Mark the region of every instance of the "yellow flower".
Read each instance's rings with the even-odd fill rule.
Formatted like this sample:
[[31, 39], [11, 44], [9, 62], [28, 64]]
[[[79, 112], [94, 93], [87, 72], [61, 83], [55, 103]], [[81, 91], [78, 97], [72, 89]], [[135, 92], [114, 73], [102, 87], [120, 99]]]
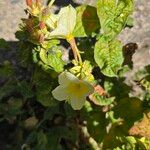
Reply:
[[89, 83], [85, 81], [81, 80], [80, 80], [74, 75], [68, 72], [64, 72], [60, 74], [59, 77], [58, 81], [60, 85], [53, 90], [52, 93], [55, 99], [61, 101], [65, 100], [69, 102], [74, 110], [80, 110], [83, 106], [86, 100], [86, 97], [94, 92], [94, 90], [93, 86]]

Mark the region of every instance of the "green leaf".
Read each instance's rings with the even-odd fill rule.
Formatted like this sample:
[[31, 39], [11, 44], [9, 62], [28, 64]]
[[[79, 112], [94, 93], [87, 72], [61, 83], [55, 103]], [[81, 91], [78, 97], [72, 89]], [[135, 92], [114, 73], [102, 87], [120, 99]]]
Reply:
[[[72, 146], [75, 145], [76, 141], [78, 136], [75, 124], [71, 124], [73, 125], [71, 126], [69, 126], [69, 128], [65, 126], [56, 126], [55, 124], [55, 126], [51, 128], [50, 132], [47, 134], [48, 140], [48, 146], [47, 144], [48, 149], [55, 150], [61, 150], [65, 148], [61, 148], [66, 146], [61, 143], [61, 139], [67, 139], [64, 141], [68, 141], [72, 143], [71, 147]], [[68, 124], [70, 125], [70, 123]], [[51, 144], [52, 143], [54, 144]]]
[[[62, 149], [60, 143], [60, 141], [62, 134], [58, 133], [61, 132], [63, 132], [63, 129], [60, 127], [55, 127], [57, 128], [53, 128], [52, 127], [51, 132], [48, 133], [47, 136], [48, 143], [47, 148], [53, 150], [61, 150]], [[59, 129], [60, 128], [62, 129]], [[54, 144], [51, 144], [52, 143]]]
[[42, 70], [40, 69], [42, 68], [37, 68], [36, 72], [35, 73], [34, 80], [36, 88], [36, 93], [37, 101], [41, 103], [42, 105], [47, 107], [48, 106], [52, 106], [56, 104], [56, 101], [54, 100], [52, 95], [51, 94], [52, 87], [54, 83], [51, 81], [50, 74], [45, 72]]
[[2, 38], [0, 38], [0, 49], [4, 49], [8, 48], [8, 45], [6, 41]]
[[21, 114], [21, 108], [23, 104], [21, 99], [11, 98], [10, 100], [9, 98], [8, 104], [1, 104], [2, 106], [0, 109], [0, 113], [2, 113], [3, 114], [5, 119], [12, 120], [14, 120], [16, 115]]
[[32, 98], [34, 95], [34, 93], [33, 93], [31, 88], [29, 84], [25, 81], [22, 81], [18, 83], [17, 90], [20, 94], [21, 92], [21, 95], [25, 98]]
[[109, 111], [107, 112], [106, 113], [106, 117], [109, 121], [109, 122], [113, 123], [111, 124], [117, 123], [122, 119], [118, 118], [115, 118], [114, 113], [114, 111]]
[[[107, 123], [105, 117], [105, 113], [104, 113], [100, 111], [99, 112], [99, 108], [94, 108], [94, 110], [87, 113], [88, 112], [85, 112], [85, 116], [86, 118], [88, 131], [92, 138], [93, 137], [96, 141], [101, 142], [102, 142], [106, 133], [106, 125]], [[83, 113], [82, 114], [83, 116]]]
[[50, 92], [47, 94], [42, 93], [42, 91], [37, 91], [37, 101], [41, 103], [43, 106], [48, 107], [55, 105], [56, 103], [51, 94], [51, 92]]
[[81, 5], [83, 6], [80, 6], [76, 8], [77, 12], [77, 22], [75, 28], [73, 32], [73, 35], [76, 37], [85, 37], [92, 34], [94, 32], [98, 29], [100, 28], [100, 26], [99, 19], [97, 15], [97, 11], [95, 7], [90, 6], [86, 5]]
[[134, 20], [130, 15], [127, 19], [126, 26], [131, 28], [132, 27], [134, 26]]
[[113, 104], [113, 102], [115, 98], [115, 97], [106, 98], [102, 96], [101, 97], [98, 93], [94, 93], [93, 98], [94, 96], [94, 100], [97, 105], [104, 106], [110, 105], [112, 102]]
[[107, 76], [112, 77], [116, 77], [118, 72], [121, 67], [123, 62], [123, 58], [122, 47], [121, 42], [115, 39], [116, 40], [109, 41], [109, 39], [102, 35], [98, 41], [95, 46], [94, 57], [96, 62], [100, 68], [102, 73]]
[[112, 39], [113, 38], [120, 33], [121, 30], [125, 27], [126, 23], [127, 20], [129, 15], [130, 15], [133, 10], [133, 0], [98, 0], [97, 7], [98, 15], [100, 20], [102, 33], [106, 35]]
[[66, 39], [67, 37], [67, 36], [71, 35], [73, 31], [76, 24], [76, 11], [70, 4], [69, 6], [61, 8], [61, 9], [58, 15], [59, 17], [57, 23], [57, 27], [50, 33], [49, 37], [54, 37]]
[[38, 119], [34, 116], [31, 117], [27, 118], [29, 119], [26, 119], [24, 123], [26, 128], [31, 128], [36, 127], [34, 126], [38, 123]]
[[44, 49], [41, 49], [40, 52], [40, 57], [44, 64], [50, 67], [57, 72], [62, 72], [64, 68], [64, 61], [62, 59], [62, 53], [59, 49], [55, 48], [49, 50], [48, 51]]
[[145, 90], [149, 92], [150, 92], [150, 75], [147, 75], [147, 76], [143, 78], [140, 82], [141, 86], [144, 87]]
[[53, 106], [47, 109], [46, 110], [44, 113], [44, 120], [52, 120], [55, 114], [59, 114], [59, 105], [55, 105], [57, 106]]
[[64, 69], [64, 63], [62, 59], [62, 55], [61, 51], [57, 50], [58, 51], [53, 51], [49, 52], [48, 57], [48, 62], [52, 68], [55, 68], [53, 69], [57, 72], [62, 72]]
[[133, 125], [134, 122], [137, 121], [142, 118], [143, 115], [142, 114], [143, 109], [142, 102], [140, 99], [133, 97], [129, 98], [126, 98], [120, 99], [117, 105], [113, 108], [115, 116], [119, 118], [119, 117], [125, 120], [125, 125], [126, 123], [127, 127], [131, 127], [129, 126]]
[[44, 145], [42, 146], [46, 146], [46, 145], [48, 141], [47, 142], [47, 138], [46, 134], [43, 133], [43, 131], [40, 131], [38, 134], [37, 138], [38, 142], [39, 147], [40, 146]]
[[14, 71], [13, 72], [13, 68], [10, 62], [8, 61], [3, 61], [5, 62], [1, 65], [0, 66], [0, 77], [4, 78], [11, 77], [9, 76], [13, 75]]
[[150, 74], [150, 65], [149, 65], [145, 66], [145, 67], [138, 70], [135, 74], [135, 79], [133, 80], [140, 81], [141, 80]]
[[21, 108], [23, 104], [22, 99], [11, 98], [8, 102], [9, 106], [9, 108], [16, 109], [20, 109]]
[[33, 148], [31, 149], [38, 150], [47, 150], [46, 145], [48, 144], [47, 135], [41, 130], [37, 132], [35, 132], [35, 131], [30, 134], [27, 139], [27, 143], [31, 145], [30, 146]]
[[32, 54], [33, 44], [29, 43], [30, 42], [21, 41], [20, 43], [19, 41], [17, 52], [17, 58], [19, 62], [19, 65], [23, 67], [28, 67], [30, 63], [31, 65], [32, 61]]
[[117, 78], [108, 78], [106, 79], [105, 80], [104, 85], [104, 89], [107, 91], [105, 92], [110, 94], [108, 95], [114, 96], [118, 99], [125, 98], [123, 97], [128, 97], [130, 93], [131, 89], [132, 90], [131, 86], [128, 85], [124, 83], [124, 79], [120, 78], [119, 79]]
[[0, 100], [2, 100], [2, 98], [9, 96], [11, 93], [15, 91], [16, 86], [10, 81], [9, 81], [6, 83], [1, 87], [0, 88]]

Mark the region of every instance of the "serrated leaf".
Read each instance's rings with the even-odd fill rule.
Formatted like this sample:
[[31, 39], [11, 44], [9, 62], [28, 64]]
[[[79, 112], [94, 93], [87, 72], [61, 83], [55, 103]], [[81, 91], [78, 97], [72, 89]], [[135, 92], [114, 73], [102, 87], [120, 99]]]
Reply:
[[64, 68], [64, 63], [62, 59], [62, 52], [59, 50], [55, 48], [56, 49], [52, 49], [48, 51], [44, 49], [41, 49], [40, 52], [40, 57], [44, 64], [50, 67], [57, 72], [62, 72]]
[[95, 104], [101, 106], [106, 106], [112, 104], [110, 103], [114, 103], [113, 102], [115, 98], [115, 97], [106, 98], [102, 96], [97, 93], [94, 93], [92, 96], [92, 100], [94, 103]]
[[110, 105], [112, 102], [113, 104], [113, 102], [115, 98], [116, 97], [111, 97], [107, 98], [106, 96], [107, 94], [103, 88], [99, 85], [98, 85], [94, 87], [95, 91], [94, 89], [94, 93], [89, 96], [90, 99], [95, 105], [104, 106]]
[[107, 76], [112, 77], [116, 77], [117, 75], [117, 73], [121, 67], [123, 62], [123, 58], [122, 47], [121, 42], [115, 39], [116, 40], [109, 41], [109, 39], [103, 36], [101, 36], [97, 43], [96, 42], [94, 53], [94, 57], [96, 62], [100, 68], [102, 73]]
[[124, 27], [126, 24], [126, 20], [127, 22], [128, 17], [131, 13], [133, 10], [133, 0], [98, 0], [97, 7], [98, 15], [100, 20], [102, 33], [106, 35], [112, 39], [113, 38], [120, 33], [120, 32]]
[[85, 37], [92, 34], [94, 32], [98, 29], [100, 28], [100, 26], [99, 19], [97, 15], [97, 11], [95, 7], [90, 6], [86, 5], [81, 5], [83, 6], [80, 6], [76, 8], [77, 12], [77, 19], [75, 28], [73, 32], [73, 35], [76, 37]]
[[54, 51], [52, 53], [51, 51], [48, 55], [48, 62], [53, 69], [57, 72], [62, 72], [64, 68], [64, 63], [62, 59], [61, 58], [61, 51], [56, 51], [58, 52]]

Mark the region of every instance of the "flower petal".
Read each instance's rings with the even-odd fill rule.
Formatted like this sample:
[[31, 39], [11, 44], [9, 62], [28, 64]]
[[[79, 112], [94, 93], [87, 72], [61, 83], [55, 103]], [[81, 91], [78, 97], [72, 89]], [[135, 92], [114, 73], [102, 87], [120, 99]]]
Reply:
[[65, 85], [70, 83], [72, 81], [79, 81], [79, 79], [74, 75], [68, 72], [64, 72], [60, 74], [58, 80], [59, 84], [60, 84], [64, 85], [65, 83]]
[[62, 101], [67, 99], [67, 96], [65, 88], [61, 86], [56, 87], [52, 92], [52, 96], [53, 94], [54, 98], [60, 101]]
[[94, 92], [94, 88], [91, 84], [86, 81], [82, 81], [85, 86], [86, 86], [87, 92], [86, 91], [85, 96], [87, 96], [93, 93]]
[[73, 109], [76, 110], [80, 110], [83, 106], [85, 104], [86, 98], [84, 97], [78, 97], [74, 95], [74, 97], [73, 95], [70, 99], [70, 103]]

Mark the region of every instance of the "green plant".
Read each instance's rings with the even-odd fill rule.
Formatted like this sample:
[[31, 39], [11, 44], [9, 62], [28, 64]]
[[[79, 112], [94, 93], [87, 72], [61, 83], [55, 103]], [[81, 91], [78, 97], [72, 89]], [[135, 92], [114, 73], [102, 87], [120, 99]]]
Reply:
[[[19, 40], [17, 54], [18, 59], [16, 68], [8, 61], [1, 62], [0, 73], [2, 80], [0, 91], [0, 128], [5, 125], [6, 130], [11, 126], [14, 132], [8, 131], [5, 135], [9, 135], [6, 146], [7, 149], [27, 149], [42, 150], [77, 149], [92, 149], [96, 150], [100, 149], [127, 150], [134, 150], [138, 149], [145, 150], [149, 149], [150, 125], [150, 102], [150, 83], [149, 76], [150, 70], [148, 65], [144, 70], [137, 73], [134, 82], [141, 87], [142, 91], [138, 96], [132, 94], [132, 86], [125, 82], [125, 73], [132, 69], [132, 57], [133, 53], [121, 44], [117, 37], [127, 24], [127, 22], [133, 10], [133, 0], [97, 0], [97, 7], [83, 5], [73, 8], [71, 5], [61, 8], [58, 13], [53, 13], [52, 8], [53, 0], [46, 7], [39, 1], [26, 0], [28, 6], [26, 10], [29, 18], [21, 20], [24, 22], [20, 25], [20, 31], [16, 32], [16, 36]], [[6, 41], [1, 39], [0, 44], [1, 49], [5, 49], [7, 45]], [[69, 49], [71, 53], [68, 59], [66, 53]], [[16, 141], [11, 137], [15, 137]]]

